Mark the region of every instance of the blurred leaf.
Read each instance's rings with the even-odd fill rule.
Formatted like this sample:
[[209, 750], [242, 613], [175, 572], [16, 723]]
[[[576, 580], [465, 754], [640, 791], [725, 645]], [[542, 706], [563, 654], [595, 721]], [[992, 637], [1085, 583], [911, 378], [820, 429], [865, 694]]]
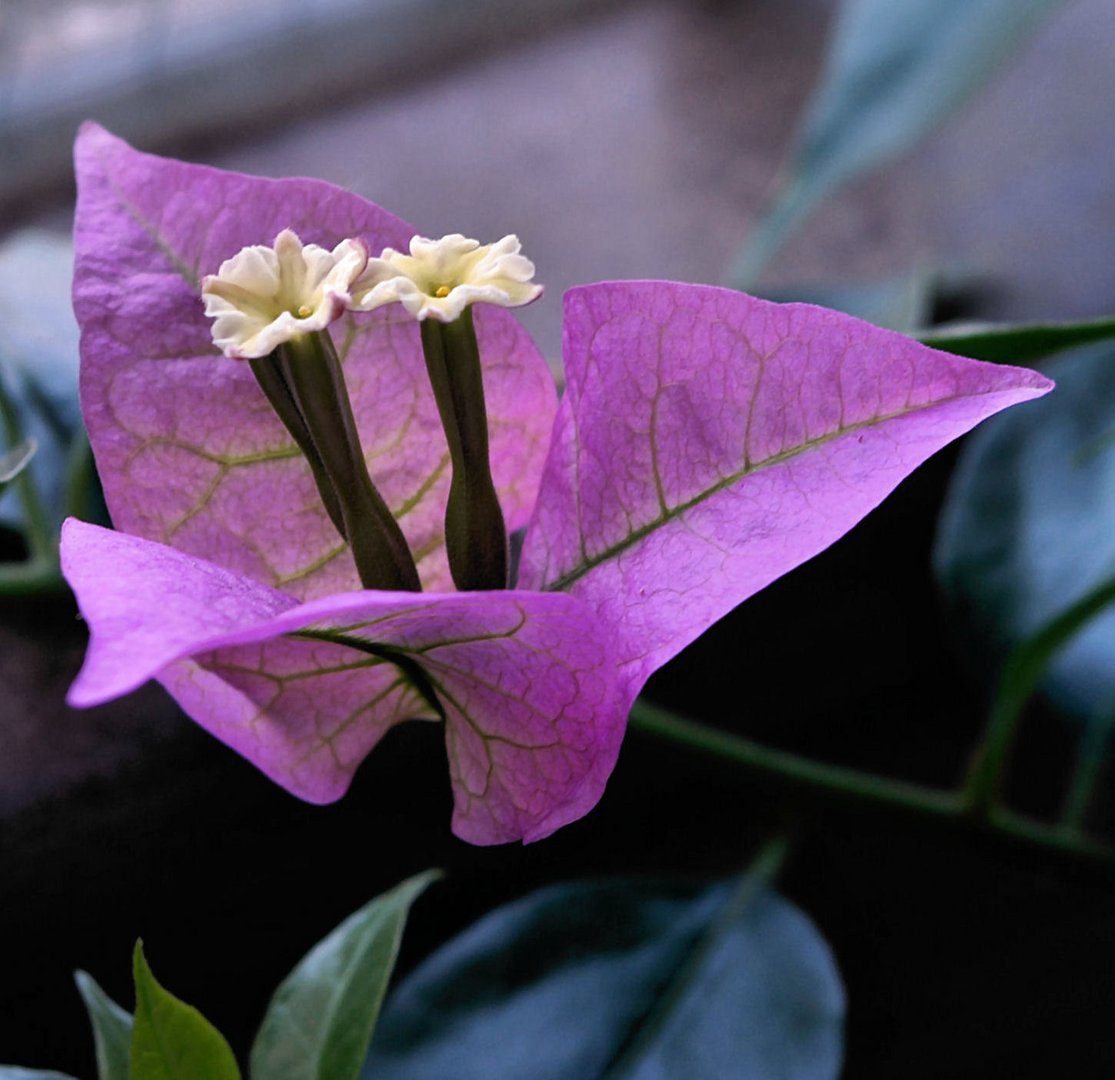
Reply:
[[758, 291], [762, 297], [778, 302], [803, 302], [834, 309], [865, 320], [879, 326], [903, 332], [911, 332], [926, 325], [930, 320], [937, 283], [937, 275], [919, 270], [887, 280], [855, 284], [827, 284]]
[[90, 975], [83, 971], [76, 971], [75, 981], [85, 1004], [93, 1030], [99, 1080], [129, 1080], [130, 1066], [130, 1049], [132, 1037], [133, 1021], [132, 1015], [118, 1005], [107, 995]]
[[428, 871], [407, 880], [354, 913], [308, 953], [281, 984], [272, 999], [251, 1052], [252, 1080], [345, 1080], [359, 1075], [394, 966], [410, 906], [440, 873]]
[[[37, 229], [16, 234], [0, 247], [0, 288], [6, 296], [19, 296], [18, 304], [8, 304], [0, 344], [0, 379], [14, 409], [22, 437], [35, 437], [40, 449], [30, 472], [54, 525], [60, 524], [63, 516], [66, 463], [71, 441], [83, 429], [78, 396], [78, 328], [72, 311], [70, 294], [73, 266], [72, 245], [69, 238]], [[24, 510], [11, 492], [0, 498], [0, 524], [19, 529], [24, 523]]]
[[1058, 352], [1115, 337], [1115, 317], [1095, 320], [1055, 324], [1023, 324], [1007, 325], [983, 324], [939, 328], [918, 337], [924, 344], [955, 354], [986, 361], [1019, 364], [1028, 364]]
[[223, 1036], [194, 1008], [182, 1002], [160, 986], [146, 963], [141, 942], [136, 943], [133, 965], [136, 992], [136, 1007], [130, 1057], [130, 1078], [136, 1080], [239, 1080], [240, 1074], [231, 1050]]
[[30, 438], [24, 440], [10, 450], [0, 455], [0, 490], [21, 473], [36, 452], [37, 445], [34, 439]]
[[54, 1071], [30, 1069], [12, 1066], [0, 1065], [0, 1080], [76, 1080], [71, 1075]]
[[[970, 810], [984, 816], [990, 813], [999, 796], [998, 790], [1008, 754], [1025, 707], [1055, 655], [1085, 626], [1115, 601], [1115, 576], [1100, 585], [1013, 650], [1005, 663], [989, 716], [988, 737], [975, 761], [965, 789]], [[1088, 754], [1097, 760], [1104, 753], [1106, 738], [1083, 739], [1078, 757], [1083, 755], [1085, 785], [1070, 801], [1069, 808], [1079, 824], [1085, 811], [1090, 783], [1095, 780], [1095, 768], [1089, 768]]]
[[734, 1077], [818, 1080], [838, 1075], [842, 1051], [843, 991], [829, 950], [807, 919], [793, 906], [761, 888], [741, 904], [738, 889], [723, 885], [703, 890], [615, 881], [552, 886], [493, 912], [429, 958], [390, 996], [364, 1074], [365, 1080], [491, 1080], [567, 1080]]
[[[1099, 589], [1115, 574], [1115, 343], [1089, 346], [1048, 366], [1058, 388], [1046, 398], [992, 419], [967, 439], [943, 511], [934, 559], [937, 575], [975, 671], [986, 677], [999, 670], [1007, 655]], [[1093, 619], [1053, 659], [1042, 687], [1063, 712], [1079, 720], [1107, 725], [1115, 715], [1115, 610], [1109, 609]]]
[[756, 225], [730, 278], [739, 288], [749, 285], [793, 230], [828, 196], [854, 177], [900, 154], [975, 90], [991, 72], [1061, 0], [846, 0], [839, 14], [822, 82], [808, 109], [791, 162], [772, 208]]

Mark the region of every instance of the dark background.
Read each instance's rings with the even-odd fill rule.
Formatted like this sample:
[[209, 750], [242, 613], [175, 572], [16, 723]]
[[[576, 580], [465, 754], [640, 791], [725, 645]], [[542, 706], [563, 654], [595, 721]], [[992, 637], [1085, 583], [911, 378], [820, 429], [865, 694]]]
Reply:
[[[774, 831], [789, 826], [799, 838], [779, 887], [815, 920], [834, 950], [849, 997], [847, 1077], [1110, 1076], [1115, 1065], [1111, 1004], [1115, 981], [1115, 885], [1098, 873], [958, 828], [802, 801], [736, 768], [633, 732], [602, 804], [588, 817], [535, 846], [472, 849], [449, 834], [450, 797], [439, 730], [415, 723], [394, 731], [361, 769], [349, 797], [326, 809], [300, 804], [181, 717], [157, 687], [85, 714], [66, 710], [61, 699], [83, 653], [84, 631], [68, 598], [0, 602], [0, 1060], [92, 1076], [92, 1044], [70, 971], [87, 968], [118, 1001], [131, 1005], [129, 949], [140, 934], [157, 977], [208, 1016], [244, 1054], [271, 989], [313, 942], [371, 896], [430, 864], [449, 874], [415, 909], [403, 948], [403, 969], [494, 905], [551, 881], [620, 872], [714, 876], [736, 872]], [[427, 233], [520, 234], [549, 292], [524, 318], [549, 356], [558, 356], [561, 289], [577, 281], [642, 275], [718, 282], [760, 208], [817, 71], [832, 5], [816, 0], [730, 4], [630, 3], [537, 37], [521, 36], [392, 84], [338, 87], [333, 98], [235, 134], [143, 147], [270, 175], [308, 174], [338, 181], [382, 203]], [[1115, 13], [1103, 0], [1081, 0], [1050, 21], [973, 104], [907, 158], [835, 199], [770, 270], [775, 284], [874, 278], [926, 263], [960, 268], [972, 283], [960, 311], [994, 318], [1057, 318], [1105, 313], [1112, 307], [1115, 146], [1105, 135], [1115, 83], [1109, 56]], [[649, 695], [691, 715], [801, 753], [947, 787], [956, 782], [980, 730], [983, 703], [951, 641], [928, 569], [933, 528], [954, 455], [946, 451], [833, 549], [752, 599], [653, 680]], [[1072, 759], [1072, 738], [1038, 703], [1029, 715], [1008, 795], [1018, 809], [1053, 813]], [[11, 200], [8, 222], [66, 226], [71, 199], [64, 186]], [[1110, 804], [1102, 792], [1089, 824], [1111, 835]]]

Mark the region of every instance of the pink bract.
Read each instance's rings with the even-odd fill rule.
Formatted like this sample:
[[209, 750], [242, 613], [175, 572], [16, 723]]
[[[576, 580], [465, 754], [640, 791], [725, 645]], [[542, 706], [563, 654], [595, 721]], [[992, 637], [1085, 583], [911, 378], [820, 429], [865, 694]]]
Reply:
[[71, 521], [63, 533], [63, 566], [93, 633], [86, 663], [70, 694], [75, 705], [105, 701], [157, 677], [193, 718], [297, 796], [320, 803], [341, 797], [362, 760], [391, 725], [410, 719], [444, 720], [458, 836], [479, 844], [539, 839], [594, 807], [615, 764], [629, 706], [650, 674], [740, 601], [839, 538], [931, 453], [1003, 407], [1046, 393], [1052, 384], [1032, 371], [962, 360], [840, 314], [804, 305], [775, 305], [724, 289], [663, 282], [603, 283], [574, 289], [565, 300], [566, 396], [558, 408], [545, 362], [508, 312], [483, 307], [476, 313], [492, 433], [493, 472], [510, 529], [529, 523], [518, 590], [451, 593], [441, 534], [449, 460], [424, 368], [417, 325], [398, 308], [347, 316], [333, 327], [371, 472], [415, 551], [426, 593], [365, 592], [319, 501], [308, 469], [243, 363], [224, 359], [212, 345], [196, 282], [245, 245], [269, 242], [284, 227], [323, 247], [357, 236], [372, 250], [405, 247], [414, 230], [365, 200], [318, 181], [251, 178], [138, 153], [100, 128], [87, 124], [78, 140], [75, 306], [82, 329], [82, 404], [116, 533]]
[[[226, 361], [214, 346], [200, 295], [200, 280], [246, 245], [271, 242], [287, 226], [304, 240], [330, 249], [347, 237], [360, 237], [371, 251], [407, 244], [414, 230], [388, 212], [346, 191], [312, 179], [269, 180], [139, 154], [103, 129], [86, 124], [75, 147], [78, 184], [74, 305], [81, 328], [81, 390], [84, 415], [115, 527], [198, 555], [305, 599], [359, 587], [353, 562], [321, 507], [308, 467], [255, 383], [247, 362]], [[426, 588], [451, 588], [441, 534], [450, 460], [427, 379], [415, 322], [397, 306], [368, 314], [349, 314], [332, 326], [373, 479], [405, 531]], [[511, 530], [525, 525], [533, 503], [557, 400], [551, 374], [531, 340], [509, 312], [487, 306], [476, 314], [493, 420], [491, 436], [494, 477]]]

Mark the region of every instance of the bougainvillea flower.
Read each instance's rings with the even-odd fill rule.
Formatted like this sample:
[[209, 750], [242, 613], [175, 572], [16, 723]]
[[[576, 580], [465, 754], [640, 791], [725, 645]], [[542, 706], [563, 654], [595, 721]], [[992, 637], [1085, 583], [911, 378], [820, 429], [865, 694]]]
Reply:
[[466, 306], [479, 302], [506, 307], [517, 307], [530, 303], [541, 295], [542, 287], [532, 282], [535, 265], [522, 254], [518, 237], [509, 234], [494, 244], [483, 245], [460, 234], [451, 234], [436, 240], [414, 236], [409, 243], [409, 256], [388, 247], [379, 257], [369, 259], [366, 269], [354, 285], [354, 308], [369, 311], [397, 301], [415, 318], [450, 322], [458, 318]]
[[294, 336], [324, 329], [351, 304], [350, 288], [367, 266], [367, 252], [358, 241], [345, 240], [331, 252], [312, 244], [303, 246], [295, 232], [284, 228], [271, 246], [251, 245], [221, 264], [217, 273], [202, 278], [201, 289], [206, 315], [214, 318], [213, 331], [214, 344], [230, 358], [245, 359], [264, 357]]
[[317, 803], [341, 797], [361, 761], [390, 726], [408, 719], [441, 720], [445, 725], [458, 835], [477, 844], [537, 839], [585, 813], [598, 801], [616, 759], [628, 708], [649, 675], [737, 603], [837, 539], [929, 455], [986, 416], [1051, 388], [1037, 372], [960, 360], [848, 317], [806, 305], [776, 305], [718, 288], [658, 282], [606, 283], [573, 289], [565, 299], [566, 394], [559, 408], [544, 362], [507, 310], [475, 309], [491, 428], [492, 472], [510, 530], [528, 526], [516, 589], [452, 592], [441, 530], [447, 488], [445, 440], [424, 372], [417, 322], [398, 304], [342, 316], [333, 326], [370, 470], [415, 554], [425, 592], [365, 591], [316, 494], [310, 472], [246, 368], [215, 349], [199, 297], [199, 281], [240, 250], [289, 230], [328, 250], [351, 238], [373, 253], [404, 244], [414, 231], [378, 207], [321, 182], [253, 178], [143, 155], [92, 125], [79, 136], [75, 305], [82, 328], [82, 393], [86, 419], [116, 532], [70, 521], [63, 536], [63, 565], [92, 631], [89, 653], [69, 699], [80, 706], [105, 701], [156, 677], [193, 718], [294, 794]]

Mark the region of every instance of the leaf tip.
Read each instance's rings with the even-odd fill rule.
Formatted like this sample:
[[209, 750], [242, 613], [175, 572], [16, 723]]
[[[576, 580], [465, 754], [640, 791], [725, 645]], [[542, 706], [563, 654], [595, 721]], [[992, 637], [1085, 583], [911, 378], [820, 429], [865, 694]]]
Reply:
[[138, 990], [141, 979], [153, 979], [150, 968], [146, 960], [142, 938], [137, 938], [133, 951], [133, 976]]

